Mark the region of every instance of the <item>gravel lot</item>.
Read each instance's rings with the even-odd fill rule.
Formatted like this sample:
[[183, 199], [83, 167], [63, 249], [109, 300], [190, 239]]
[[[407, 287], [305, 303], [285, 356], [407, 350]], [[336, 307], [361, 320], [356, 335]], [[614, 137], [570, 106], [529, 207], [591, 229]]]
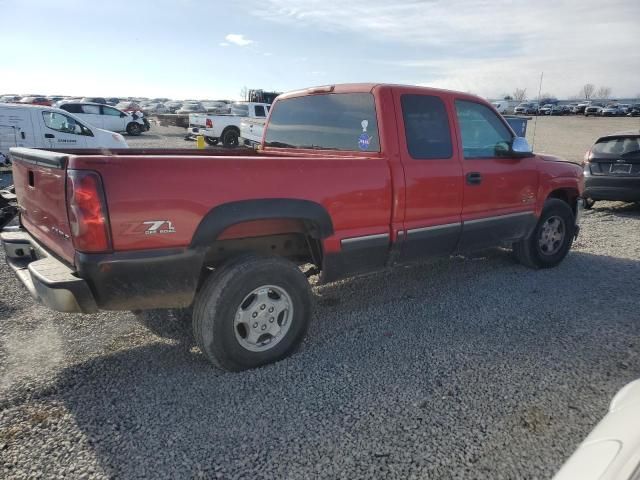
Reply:
[[[515, 263], [507, 250], [492, 250], [471, 256], [409, 267], [316, 288], [316, 307], [309, 335], [300, 352], [285, 361], [254, 371], [231, 375], [214, 369], [191, 344], [159, 338], [140, 326], [130, 313], [103, 313], [87, 316], [61, 315], [34, 304], [0, 257], [0, 476], [4, 478], [417, 478], [548, 479], [604, 414], [613, 393], [640, 374], [640, 324], [637, 287], [640, 283], [640, 206], [602, 202], [584, 216], [582, 232], [567, 260], [555, 270], [531, 271]], [[578, 161], [597, 135], [639, 126], [636, 119], [539, 118], [535, 148]], [[131, 146], [184, 146], [180, 131], [165, 128], [157, 138], [147, 135], [131, 140]]]

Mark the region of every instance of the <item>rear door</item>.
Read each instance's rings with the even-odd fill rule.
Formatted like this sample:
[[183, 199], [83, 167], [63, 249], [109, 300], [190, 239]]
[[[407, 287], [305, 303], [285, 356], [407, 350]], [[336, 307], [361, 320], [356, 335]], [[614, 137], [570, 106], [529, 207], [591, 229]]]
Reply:
[[452, 121], [451, 106], [440, 96], [424, 94], [422, 90], [396, 89], [394, 95], [397, 125], [404, 126], [399, 131], [401, 160], [404, 168], [406, 187], [406, 206], [404, 224], [406, 238], [401, 253], [401, 261], [408, 261], [426, 257], [450, 254], [455, 248], [461, 232], [461, 214], [463, 198], [462, 169], [454, 134], [454, 125]]
[[9, 148], [17, 146], [22, 147], [33, 147], [37, 146], [35, 143], [34, 130], [31, 120], [30, 109], [8, 108], [0, 108], [0, 154], [8, 155]]
[[100, 105], [86, 104], [81, 105], [82, 113], [79, 117], [90, 125], [99, 128], [104, 128], [104, 124], [103, 117], [100, 110], [101, 106]]
[[42, 136], [40, 146], [54, 150], [62, 148], [86, 148], [87, 144], [86, 139], [93, 135], [90, 129], [80, 122], [71, 116], [54, 111], [48, 110], [44, 110], [40, 112], [36, 112], [38, 115], [37, 119], [41, 125], [40, 134]]
[[104, 129], [115, 132], [121, 132], [126, 131], [126, 125], [127, 117], [122, 117], [122, 112], [112, 107], [102, 105], [101, 109], [103, 125]]
[[514, 135], [502, 117], [498, 115], [489, 107], [481, 103], [466, 99], [456, 98], [454, 102], [459, 134], [458, 144], [461, 152], [464, 178], [464, 196], [462, 212], [463, 227], [459, 250], [471, 250], [499, 244], [521, 238], [535, 222], [534, 210], [538, 185], [538, 175], [535, 157], [521, 158], [511, 158], [508, 154]]

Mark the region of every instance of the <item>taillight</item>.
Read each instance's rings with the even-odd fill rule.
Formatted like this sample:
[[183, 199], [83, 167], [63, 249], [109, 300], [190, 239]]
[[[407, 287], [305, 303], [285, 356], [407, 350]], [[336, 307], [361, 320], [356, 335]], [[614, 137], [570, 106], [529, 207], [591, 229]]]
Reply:
[[205, 124], [206, 124], [206, 128], [213, 128], [213, 123], [211, 119], [207, 118]]
[[67, 170], [67, 176], [66, 193], [68, 214], [74, 247], [79, 252], [103, 252], [111, 250], [111, 242], [106, 205], [101, 178], [96, 172], [77, 170]]
[[582, 166], [583, 166], [587, 165], [590, 161], [591, 157], [591, 149], [589, 149], [585, 154], [582, 162]]

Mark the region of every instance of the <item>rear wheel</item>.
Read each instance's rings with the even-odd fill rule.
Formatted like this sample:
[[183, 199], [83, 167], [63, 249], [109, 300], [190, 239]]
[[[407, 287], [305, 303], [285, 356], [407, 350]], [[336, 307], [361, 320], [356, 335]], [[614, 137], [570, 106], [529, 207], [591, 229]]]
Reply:
[[231, 128], [223, 132], [222, 138], [222, 142], [225, 147], [234, 147], [238, 146], [239, 142], [239, 132], [232, 128]]
[[237, 371], [258, 367], [287, 357], [299, 346], [307, 330], [311, 308], [311, 296], [308, 281], [297, 266], [290, 261], [277, 257], [260, 257], [250, 255], [235, 260], [219, 268], [206, 280], [195, 301], [193, 321], [193, 330], [196, 343], [207, 358], [216, 365], [226, 370]]
[[126, 129], [127, 133], [132, 136], [138, 136], [142, 133], [142, 129], [141, 125], [135, 122], [131, 122], [127, 125]]
[[550, 268], [559, 264], [566, 256], [573, 242], [575, 231], [575, 218], [571, 207], [565, 202], [559, 199], [551, 198], [546, 201], [540, 218], [533, 232], [526, 238], [514, 244], [514, 252], [519, 262], [531, 268]]

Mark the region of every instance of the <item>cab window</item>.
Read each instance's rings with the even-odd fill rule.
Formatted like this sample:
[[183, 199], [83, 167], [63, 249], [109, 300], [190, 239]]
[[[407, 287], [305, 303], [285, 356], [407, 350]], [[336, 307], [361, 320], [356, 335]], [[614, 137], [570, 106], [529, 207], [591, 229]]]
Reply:
[[444, 103], [439, 97], [426, 95], [403, 94], [401, 98], [402, 109], [407, 147], [410, 156], [415, 159], [447, 159], [452, 157], [452, 144], [447, 112]]
[[484, 105], [468, 101], [457, 100], [455, 103], [457, 116], [462, 139], [463, 154], [465, 159], [484, 158], [490, 158], [507, 154], [514, 136], [504, 123], [493, 110]]
[[82, 109], [84, 114], [94, 114], [99, 115], [100, 113], [100, 106], [96, 105], [82, 105]]
[[258, 117], [265, 117], [266, 115], [264, 106], [258, 106], [258, 105], [254, 107], [255, 109], [255, 116]]
[[45, 125], [48, 128], [63, 133], [89, 136], [93, 136], [91, 131], [83, 125], [71, 117], [56, 112], [46, 111], [42, 113]]

